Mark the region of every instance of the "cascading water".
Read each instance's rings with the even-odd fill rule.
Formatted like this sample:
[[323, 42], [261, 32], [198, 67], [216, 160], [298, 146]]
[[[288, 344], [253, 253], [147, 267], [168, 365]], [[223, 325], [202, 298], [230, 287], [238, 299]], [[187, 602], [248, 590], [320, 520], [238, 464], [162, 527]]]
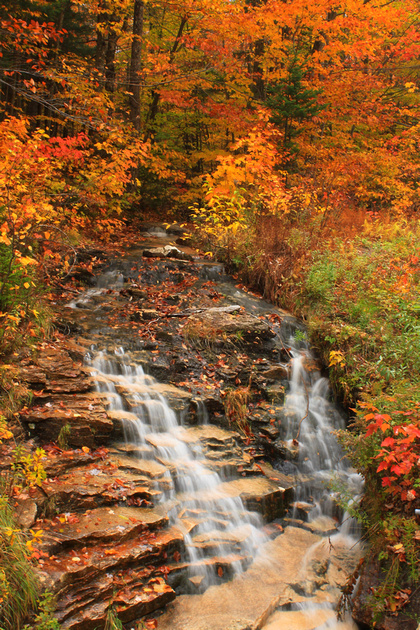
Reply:
[[[111, 418], [119, 419], [123, 426], [125, 446], [115, 445], [116, 451], [138, 456], [141, 468], [160, 469], [160, 474], [151, 475], [162, 512], [168, 515], [174, 527], [182, 532], [186, 553], [181, 562], [171, 566], [172, 576], [179, 570], [184, 577], [169, 582], [179, 593], [187, 592], [211, 594], [215, 591], [206, 587], [233, 578], [217, 590], [239, 584], [238, 594], [242, 594], [242, 587], [259, 571], [257, 582], [261, 584], [261, 595], [271, 600], [266, 604], [271, 610], [271, 601], [277, 601], [276, 586], [280, 574], [264, 583], [265, 576], [274, 566], [272, 558], [265, 555], [265, 549], [273, 549], [262, 529], [263, 522], [259, 514], [247, 510], [238, 495], [225, 490], [238, 470], [234, 464], [230, 466], [227, 480], [223, 478], [224, 464], [218, 458], [217, 449], [211, 458], [207, 447], [194, 438], [194, 428], [183, 425], [182, 405], [173, 404], [169, 386], [158, 383], [152, 376], [145, 374], [141, 365], [145, 354], [140, 345], [120, 340], [128, 349], [112, 347], [111, 334], [105, 323], [113, 289], [119, 294], [123, 279], [120, 271], [116, 270], [102, 275], [96, 288], [68, 306], [85, 308], [87, 304], [98, 313], [96, 337], [104, 332], [104, 338], [91, 349], [88, 360], [98, 391]], [[291, 479], [291, 471], [295, 472], [295, 482], [289, 482], [295, 489], [295, 518], [286, 529], [284, 539], [299, 540], [302, 513], [307, 511], [309, 531], [326, 533], [318, 522], [326, 519], [332, 532], [336, 529], [330, 516], [337, 517], [340, 511], [328, 486], [333, 478], [352, 488], [355, 495], [360, 492], [360, 478], [352, 472], [333, 434], [334, 430], [344, 427], [343, 419], [328, 398], [328, 381], [309, 365], [312, 360], [309, 352], [298, 347], [287, 336], [297, 323], [289, 317], [284, 327], [273, 324], [278, 336], [273, 345], [280, 359], [281, 352], [277, 349], [291, 346], [290, 377], [286, 399], [280, 414], [282, 437], [292, 455], [298, 454], [297, 458], [284, 463], [283, 474]], [[352, 624], [343, 626], [335, 621], [331, 603], [321, 598], [314, 601], [312, 590], [319, 577], [313, 578], [313, 561], [330, 554], [329, 544], [350, 547], [356, 543], [356, 536], [345, 517], [338, 533], [320, 539], [313, 545], [309, 543], [297, 580], [296, 601], [275, 614], [303, 614], [302, 618], [320, 621], [319, 625], [298, 621], [294, 628], [355, 628]], [[271, 311], [280, 320], [274, 307], [223, 284], [223, 292], [257, 316]], [[206, 425], [205, 406], [196, 401], [196, 411], [200, 425]], [[269, 630], [289, 627], [285, 617], [277, 625], [257, 626]], [[185, 627], [173, 625], [173, 618], [163, 622], [163, 630]], [[101, 312], [101, 293], [108, 302]], [[126, 261], [123, 274], [129, 274], [131, 265]], [[271, 478], [275, 493], [280, 491]], [[301, 593], [305, 593], [305, 601], [301, 604]], [[223, 564], [223, 580], [219, 571]], [[147, 282], [154, 280], [148, 274]], [[267, 479], [259, 475], [258, 481]]]
[[[154, 378], [144, 373], [141, 365], [133, 365], [120, 347], [111, 357], [102, 351], [92, 353], [88, 358], [99, 392], [105, 396], [110, 410], [121, 414], [126, 441], [134, 443], [142, 458], [155, 460], [168, 468], [166, 483], [162, 489], [162, 501], [173, 501], [171, 515], [174, 522], [183, 529], [185, 545], [189, 558], [190, 575], [195, 576], [201, 589], [217, 581], [217, 577], [205, 547], [208, 542], [212, 557], [227, 557], [232, 575], [240, 573], [251, 560], [259, 546], [264, 542], [265, 537], [261, 530], [262, 520], [257, 513], [247, 511], [239, 497], [231, 497], [222, 490], [220, 476], [205, 464], [203, 452], [196, 443], [192, 448], [188, 443], [188, 435], [164, 396], [159, 390], [160, 386]], [[184, 523], [185, 517], [194, 520], [193, 530], [189, 533]]]
[[[362, 488], [362, 479], [350, 466], [336, 438], [335, 431], [344, 428], [344, 422], [336, 407], [329, 402], [329, 383], [314, 366], [314, 360], [308, 350], [293, 350], [293, 354], [289, 393], [286, 397], [283, 414], [286, 424], [285, 439], [292, 445], [298, 443], [299, 451], [297, 467], [302, 483], [298, 484], [295, 495], [297, 502], [305, 502], [309, 509], [310, 520], [326, 516], [334, 516], [337, 511], [337, 506], [331, 493], [330, 486], [335, 483], [345, 487], [354, 496], [359, 495]], [[343, 532], [349, 533], [352, 528], [356, 537], [356, 523], [345, 515]]]

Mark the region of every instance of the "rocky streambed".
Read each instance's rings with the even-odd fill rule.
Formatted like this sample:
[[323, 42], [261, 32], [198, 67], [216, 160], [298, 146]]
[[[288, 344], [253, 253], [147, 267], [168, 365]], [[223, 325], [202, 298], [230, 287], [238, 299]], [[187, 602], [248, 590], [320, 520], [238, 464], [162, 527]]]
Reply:
[[[41, 486], [16, 498], [16, 513], [21, 525], [42, 533], [38, 571], [41, 583], [57, 597], [56, 615], [63, 629], [91, 630], [104, 628], [110, 605], [127, 628], [156, 627], [160, 630], [308, 630], [318, 628], [356, 628], [351, 620], [337, 622], [334, 611], [342, 587], [358, 563], [361, 551], [356, 538], [340, 527], [343, 516], [326, 486], [333, 475], [357, 486], [357, 480], [344, 462], [330, 431], [343, 421], [328, 400], [326, 385], [306, 348], [303, 326], [290, 315], [247, 293], [224, 275], [221, 267], [174, 247], [167, 236], [151, 243], [148, 236], [122, 258], [110, 261], [96, 280], [76, 268], [73, 300], [60, 306], [55, 339], [42, 345], [36, 358], [29, 357], [22, 363], [22, 378], [33, 391], [33, 403], [21, 412], [21, 420], [29, 436], [29, 448], [41, 445], [46, 454], [42, 462], [48, 476]], [[4, 470], [12, 457], [4, 452]], [[84, 287], [77, 278], [91, 283]]]

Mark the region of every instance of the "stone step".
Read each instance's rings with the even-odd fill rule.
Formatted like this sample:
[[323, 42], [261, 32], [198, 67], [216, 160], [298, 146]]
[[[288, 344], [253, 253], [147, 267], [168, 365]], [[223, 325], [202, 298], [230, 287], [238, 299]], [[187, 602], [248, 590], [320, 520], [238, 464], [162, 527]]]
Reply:
[[208, 424], [206, 425], [202, 425], [190, 427], [184, 431], [185, 439], [187, 441], [199, 441], [210, 448], [215, 450], [219, 449], [230, 448], [235, 445], [236, 441], [240, 437], [238, 433], [224, 429], [215, 425]]
[[108, 417], [105, 409], [101, 401], [95, 393], [91, 392], [85, 394], [69, 395], [61, 395], [57, 394], [51, 395], [46, 403], [42, 405], [35, 405], [21, 412], [21, 419], [31, 436], [35, 435], [44, 443], [57, 441], [63, 427], [68, 427], [66, 439], [71, 446], [93, 448], [98, 445], [104, 444], [109, 438], [113, 430], [113, 423]]
[[155, 487], [155, 483], [146, 475], [119, 470], [108, 462], [96, 462], [82, 468], [75, 468], [57, 478], [49, 478], [43, 482], [42, 487], [49, 502], [54, 504], [55, 509], [67, 511], [93, 509], [99, 506], [113, 504], [123, 501], [132, 502], [137, 505], [142, 501], [152, 504], [158, 501], [162, 495], [161, 491]]
[[51, 553], [55, 553], [62, 548], [69, 547], [74, 548], [101, 543], [109, 543], [122, 542], [135, 537], [145, 530], [152, 530], [164, 527], [168, 524], [168, 517], [162, 509], [117, 506], [93, 509], [81, 514], [72, 514], [59, 516], [48, 522], [40, 520], [33, 525], [33, 530], [42, 530], [42, 549], [47, 550]]
[[283, 519], [284, 526], [285, 525], [301, 528], [318, 535], [323, 536], [330, 536], [336, 534], [338, 530], [338, 522], [333, 518], [325, 516], [320, 516], [309, 523], [300, 519], [287, 517]]
[[134, 472], [142, 475], [151, 480], [161, 480], [167, 472], [167, 468], [159, 463], [151, 459], [143, 459], [136, 457], [127, 456], [123, 454], [111, 453], [109, 457], [111, 464], [120, 470]]
[[113, 442], [110, 452], [118, 454], [122, 453], [131, 457], [136, 457], [142, 459], [151, 459], [153, 455], [153, 449], [149, 446], [142, 444], [137, 444], [133, 442]]
[[252, 528], [248, 525], [243, 525], [233, 530], [227, 531], [213, 530], [193, 535], [192, 540], [192, 546], [205, 552], [206, 553], [211, 554], [216, 552], [220, 554], [222, 550], [233, 548], [239, 550], [244, 543], [249, 540], [252, 534]]
[[175, 598], [175, 592], [160, 576], [153, 576], [153, 572], [147, 569], [122, 571], [117, 576], [109, 574], [103, 574], [97, 580], [90, 581], [76, 591], [69, 590], [60, 603], [54, 614], [63, 630], [96, 630], [105, 626], [108, 608], [112, 604], [118, 617], [123, 623], [127, 623], [137, 618], [151, 613], [164, 606]]
[[220, 583], [230, 579], [237, 573], [239, 566], [243, 570], [250, 564], [252, 560], [251, 556], [237, 553], [231, 553], [220, 556], [216, 555], [209, 558], [204, 558], [189, 562], [187, 561], [169, 564], [168, 583], [179, 593], [194, 593], [203, 592], [209, 585], [209, 578], [213, 584], [216, 582]]
[[135, 537], [128, 539], [124, 542], [114, 541], [97, 541], [90, 546], [80, 547], [76, 549], [66, 548], [41, 560], [38, 567], [40, 581], [44, 587], [52, 591], [61, 600], [69, 590], [75, 591], [79, 588], [83, 589], [92, 580], [100, 579], [103, 573], [113, 575], [131, 568], [135, 569], [141, 567], [153, 568], [155, 572], [163, 574], [167, 569], [166, 564], [173, 559], [178, 562], [185, 549], [183, 535], [178, 527], [154, 531], [144, 530]]
[[290, 509], [291, 514], [296, 518], [305, 522], [307, 522], [309, 518], [310, 513], [316, 504], [302, 501], [298, 501], [291, 504]]

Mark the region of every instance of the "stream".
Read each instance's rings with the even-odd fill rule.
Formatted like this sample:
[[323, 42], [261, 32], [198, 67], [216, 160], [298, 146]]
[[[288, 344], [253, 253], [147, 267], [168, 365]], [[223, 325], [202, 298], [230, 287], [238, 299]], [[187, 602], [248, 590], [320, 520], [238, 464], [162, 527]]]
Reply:
[[[150, 235], [137, 247], [104, 269], [95, 284], [68, 303], [63, 319], [73, 330], [72, 341], [84, 355], [85, 370], [91, 382], [87, 408], [104, 422], [100, 429], [87, 426], [84, 451], [91, 459], [52, 480], [47, 489], [65, 516], [58, 522], [41, 520], [38, 526], [47, 532], [43, 545], [50, 557], [43, 565], [42, 579], [57, 592], [59, 620], [63, 628], [87, 630], [104, 627], [110, 601], [126, 628], [157, 628], [161, 630], [349, 630], [358, 627], [349, 619], [337, 621], [335, 611], [341, 588], [361, 557], [357, 524], [337, 505], [335, 488], [344, 488], [356, 501], [363, 488], [360, 477], [350, 468], [333, 432], [344, 427], [344, 418], [331, 400], [329, 385], [306, 344], [303, 325], [289, 314], [236, 286], [219, 265], [195, 258], [190, 260], [142, 255], [143, 251], [173, 243], [163, 232]], [[84, 427], [73, 431], [74, 447], [81, 446]], [[40, 414], [27, 420], [41, 434]], [[99, 439], [100, 432], [108, 433], [105, 451]]]

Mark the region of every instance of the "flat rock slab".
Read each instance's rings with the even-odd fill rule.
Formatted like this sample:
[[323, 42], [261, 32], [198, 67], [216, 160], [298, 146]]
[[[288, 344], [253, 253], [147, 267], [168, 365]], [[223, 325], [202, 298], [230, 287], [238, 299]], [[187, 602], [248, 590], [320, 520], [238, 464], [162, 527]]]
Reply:
[[219, 488], [220, 492], [232, 497], [239, 495], [248, 510], [261, 513], [267, 522], [283, 516], [288, 507], [284, 500], [286, 491], [276, 483], [264, 477], [245, 477], [220, 484]]
[[125, 623], [150, 613], [164, 606], [175, 598], [175, 592], [163, 579], [152, 575], [150, 569], [137, 570], [129, 569], [116, 576], [107, 573], [85, 585], [85, 589], [77, 591], [77, 596], [70, 591], [67, 596], [68, 606], [63, 611], [57, 608], [55, 614], [63, 630], [96, 630], [104, 627], [108, 608], [112, 601], [119, 619]]
[[44, 532], [43, 543], [50, 541], [65, 547], [115, 541], [122, 542], [137, 535], [146, 529], [154, 529], [167, 525], [168, 519], [162, 510], [157, 509], [116, 506], [111, 507], [105, 507], [89, 510], [82, 514], [58, 517], [47, 524], [43, 521], [39, 521], [35, 524], [34, 529], [40, 529]]
[[109, 460], [114, 466], [120, 470], [126, 470], [134, 472], [144, 476], [151, 480], [156, 479], [161, 479], [167, 471], [167, 468], [154, 460], [148, 459], [142, 459], [135, 457], [125, 456], [127, 455], [111, 454]]
[[44, 404], [32, 407], [21, 414], [21, 418], [30, 433], [34, 434], [45, 442], [57, 441], [62, 428], [68, 426], [69, 430], [66, 435], [66, 442], [72, 446], [86, 446], [92, 448], [107, 441], [113, 430], [113, 422], [107, 415], [100, 398], [93, 393], [84, 393], [76, 396], [55, 394], [50, 396]]
[[239, 437], [239, 434], [231, 431], [226, 430], [215, 425], [208, 424], [189, 428], [184, 431], [179, 433], [180, 434], [176, 436], [181, 440], [188, 442], [200, 441], [206, 444], [215, 442], [228, 446], [233, 444], [235, 439]]
[[331, 608], [310, 608], [306, 610], [294, 611], [278, 611], [271, 616], [267, 624], [262, 626], [261, 630], [349, 630], [357, 630], [357, 626], [351, 622], [341, 622], [337, 621], [335, 611]]
[[43, 489], [49, 500], [53, 500], [56, 507], [68, 510], [77, 509], [93, 509], [103, 505], [116, 503], [120, 501], [138, 500], [142, 499], [152, 503], [161, 496], [160, 491], [156, 490], [150, 479], [143, 475], [116, 469], [105, 465], [93, 464], [82, 468], [76, 468], [57, 478], [50, 478], [43, 482]]
[[68, 471], [73, 468], [91, 464], [95, 462], [102, 462], [108, 456], [108, 449], [102, 447], [93, 451], [78, 449], [62, 449], [54, 445], [47, 445], [45, 448], [47, 455], [42, 461], [47, 476], [51, 478], [58, 476]]
[[[245, 573], [238, 575], [231, 581], [216, 587], [210, 587], [204, 594], [197, 596], [184, 595], [168, 606], [167, 611], [159, 619], [159, 630], [260, 630], [269, 622], [270, 616], [277, 606], [293, 603], [293, 589], [288, 585], [300, 583], [304, 574], [306, 560], [311, 549], [319, 545], [321, 538], [305, 530], [289, 527], [284, 533], [265, 545], [261, 553]], [[277, 625], [276, 630], [289, 630], [294, 627], [286, 624]], [[337, 589], [334, 584], [329, 585], [325, 577], [326, 588]], [[326, 555], [334, 552], [325, 547]], [[301, 601], [302, 597], [295, 593], [297, 600]], [[353, 550], [348, 550], [348, 555], [353, 556]], [[356, 565], [358, 558], [350, 560]], [[318, 627], [309, 625], [308, 630]], [[271, 626], [269, 630], [275, 629]]]
[[230, 312], [223, 308], [212, 308], [202, 312], [191, 316], [187, 319], [191, 325], [201, 325], [202, 329], [202, 336], [205, 337], [206, 333], [206, 329], [214, 333], [224, 334], [232, 337], [236, 336], [238, 340], [242, 339], [252, 341], [256, 338], [263, 339], [270, 339], [274, 337], [275, 333], [266, 321], [242, 311]]
[[35, 360], [28, 360], [27, 364], [23, 365], [20, 373], [21, 379], [34, 388], [41, 390], [39, 393], [45, 396], [49, 393], [78, 393], [85, 392], [92, 389], [92, 381], [86, 369], [82, 368], [80, 363], [73, 361], [67, 351], [62, 348], [46, 347], [39, 349], [38, 355]]
[[179, 528], [173, 527], [166, 530], [144, 531], [134, 538], [110, 545], [110, 541], [103, 543], [97, 541], [93, 546], [73, 549], [65, 549], [55, 554], [50, 555], [46, 560], [41, 560], [38, 569], [41, 583], [47, 588], [58, 594], [69, 588], [77, 589], [79, 583], [81, 589], [84, 584], [106, 572], [111, 573], [132, 566], [157, 566], [164, 565], [167, 557], [173, 554], [177, 555], [184, 550], [183, 535]]

